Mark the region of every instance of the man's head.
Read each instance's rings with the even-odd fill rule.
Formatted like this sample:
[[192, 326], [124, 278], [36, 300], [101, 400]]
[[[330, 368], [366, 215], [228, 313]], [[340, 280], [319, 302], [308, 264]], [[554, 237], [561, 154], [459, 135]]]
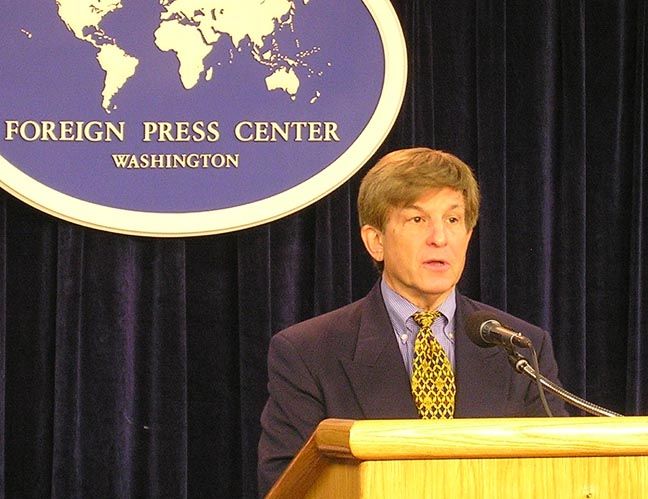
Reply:
[[361, 227], [367, 224], [382, 230], [391, 209], [406, 206], [426, 191], [436, 188], [448, 187], [462, 193], [464, 197], [466, 216], [465, 220], [467, 229], [472, 231], [478, 220], [480, 199], [478, 186], [471, 168], [452, 154], [427, 148], [412, 148], [393, 151], [382, 158], [376, 164], [366, 175], [361, 183], [358, 200], [358, 209]]
[[360, 187], [358, 202], [362, 239], [369, 253], [383, 270], [383, 277], [394, 290], [421, 308], [433, 308], [439, 305], [451, 291], [460, 277], [464, 267], [466, 250], [479, 214], [479, 189], [471, 168], [451, 154], [425, 148], [412, 148], [393, 152], [385, 156], [367, 173]]

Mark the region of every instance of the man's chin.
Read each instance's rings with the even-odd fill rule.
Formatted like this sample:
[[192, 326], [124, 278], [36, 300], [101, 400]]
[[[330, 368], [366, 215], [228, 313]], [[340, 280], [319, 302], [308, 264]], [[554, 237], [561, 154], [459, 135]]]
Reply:
[[431, 297], [445, 297], [451, 292], [454, 287], [456, 283], [450, 280], [446, 283], [442, 284], [437, 283], [433, 286], [424, 287], [421, 291], [424, 295]]

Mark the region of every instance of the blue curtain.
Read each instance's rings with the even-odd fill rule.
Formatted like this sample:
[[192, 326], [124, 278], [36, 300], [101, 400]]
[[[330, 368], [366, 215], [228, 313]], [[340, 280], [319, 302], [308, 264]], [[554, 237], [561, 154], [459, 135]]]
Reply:
[[[373, 159], [352, 179], [329, 196], [301, 212], [271, 224], [231, 234], [172, 240], [139, 238], [99, 232], [60, 221], [27, 206], [3, 192], [0, 196], [0, 493], [8, 497], [254, 497], [256, 493], [256, 452], [260, 415], [266, 396], [266, 355], [269, 338], [281, 328], [362, 297], [378, 277], [359, 239], [355, 203], [358, 183]], [[512, 312], [551, 331], [564, 384], [568, 390], [608, 408], [629, 415], [648, 414], [648, 208], [647, 110], [648, 10], [645, 0], [398, 0], [393, 2], [404, 28], [410, 59], [410, 75], [404, 106], [395, 126], [376, 157], [396, 148], [421, 145], [450, 150], [475, 168], [483, 191], [483, 211], [471, 245], [461, 289], [465, 294]]]

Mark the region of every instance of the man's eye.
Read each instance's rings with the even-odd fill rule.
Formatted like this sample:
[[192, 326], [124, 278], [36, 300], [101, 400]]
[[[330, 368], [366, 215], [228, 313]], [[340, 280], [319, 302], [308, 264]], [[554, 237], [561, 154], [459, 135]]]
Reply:
[[423, 218], [420, 216], [416, 216], [411, 218], [411, 220], [415, 223], [419, 223], [423, 222]]
[[460, 222], [461, 221], [459, 217], [453, 216], [451, 217], [449, 217], [448, 220], [450, 224], [456, 224]]

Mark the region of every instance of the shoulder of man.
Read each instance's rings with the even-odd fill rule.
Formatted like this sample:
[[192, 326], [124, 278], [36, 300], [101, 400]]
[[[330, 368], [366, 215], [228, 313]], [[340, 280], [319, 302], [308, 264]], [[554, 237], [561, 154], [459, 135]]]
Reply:
[[308, 348], [312, 349], [341, 348], [345, 345], [349, 348], [355, 348], [356, 334], [359, 330], [363, 320], [370, 316], [373, 321], [378, 315], [384, 315], [383, 319], [388, 319], [378, 284], [365, 297], [339, 308], [300, 322], [280, 331], [273, 336], [273, 341], [286, 341], [299, 349]]
[[323, 336], [337, 334], [335, 332], [346, 331], [355, 324], [359, 322], [364, 304], [367, 298], [365, 297], [352, 303], [339, 308], [305, 320], [288, 327], [278, 332], [275, 336], [283, 337], [292, 342], [304, 342], [316, 340], [321, 340]]

